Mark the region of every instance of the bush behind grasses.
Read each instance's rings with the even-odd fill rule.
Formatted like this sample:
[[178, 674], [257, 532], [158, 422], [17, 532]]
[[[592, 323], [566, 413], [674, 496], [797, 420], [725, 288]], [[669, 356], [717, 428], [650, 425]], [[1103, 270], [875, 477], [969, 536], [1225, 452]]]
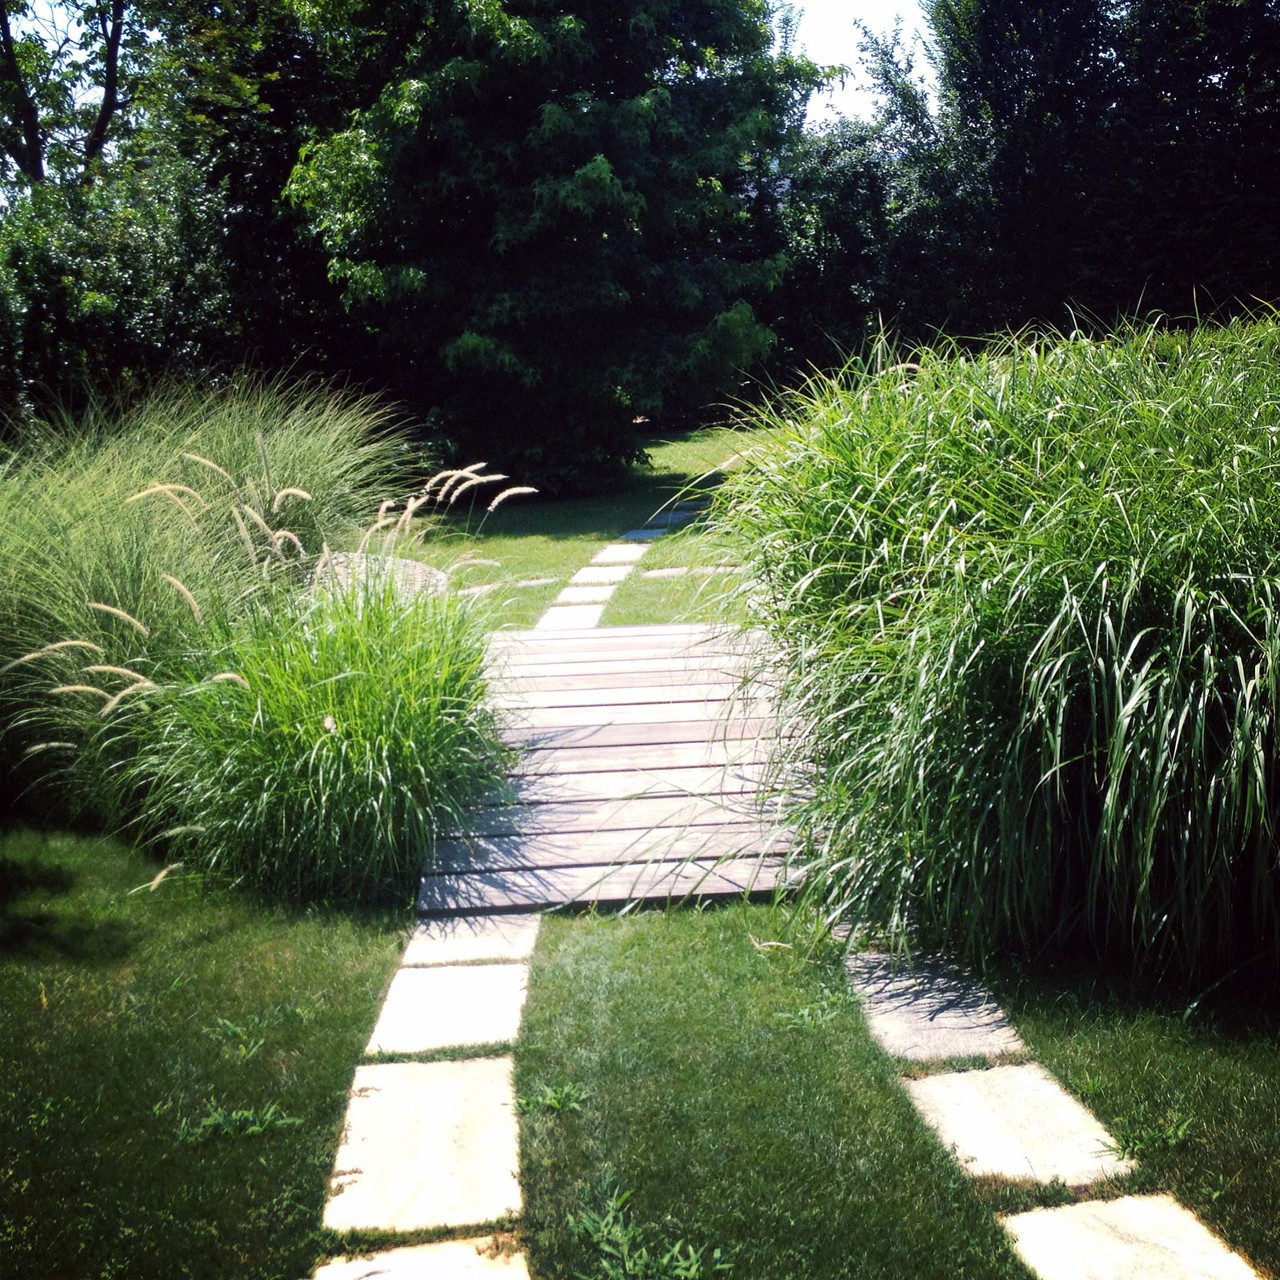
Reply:
[[771, 411], [780, 438], [729, 485], [727, 519], [756, 551], [750, 597], [782, 653], [782, 688], [800, 734], [780, 759], [811, 797], [797, 808], [808, 890], [829, 915], [980, 958], [1001, 947], [1106, 958], [1162, 977], [1192, 980], [1273, 964], [1280, 952], [1280, 870], [1277, 866], [1280, 567], [1280, 323], [1271, 315], [1253, 323], [1179, 333], [1137, 328], [1111, 340], [1010, 338], [973, 357], [943, 347], [898, 365], [887, 352], [834, 378], [816, 377]]

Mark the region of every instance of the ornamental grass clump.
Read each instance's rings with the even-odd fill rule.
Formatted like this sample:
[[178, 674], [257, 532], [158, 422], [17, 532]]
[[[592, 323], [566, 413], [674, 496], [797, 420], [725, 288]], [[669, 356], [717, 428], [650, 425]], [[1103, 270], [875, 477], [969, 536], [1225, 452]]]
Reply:
[[749, 599], [782, 653], [782, 686], [797, 735], [783, 741], [781, 761], [796, 792], [806, 893], [837, 918], [979, 959], [1000, 948], [1106, 959], [1163, 978], [1198, 981], [1236, 971], [1268, 971], [1280, 957], [1280, 759], [1277, 742], [1280, 623], [1280, 323], [1270, 315], [1252, 323], [1179, 332], [1135, 328], [1109, 340], [1009, 338], [973, 356], [941, 347], [899, 364], [884, 353], [833, 378], [817, 377], [771, 411], [777, 436], [729, 486], [726, 518], [756, 551]]
[[288, 901], [405, 902], [444, 827], [459, 820], [467, 802], [502, 777], [505, 756], [486, 697], [483, 634], [474, 615], [455, 595], [402, 594], [388, 574], [375, 574], [349, 585], [283, 597], [213, 630], [209, 642], [174, 680], [122, 711], [116, 730], [125, 740], [123, 778], [139, 798], [137, 823], [145, 832], [163, 837], [167, 857]]

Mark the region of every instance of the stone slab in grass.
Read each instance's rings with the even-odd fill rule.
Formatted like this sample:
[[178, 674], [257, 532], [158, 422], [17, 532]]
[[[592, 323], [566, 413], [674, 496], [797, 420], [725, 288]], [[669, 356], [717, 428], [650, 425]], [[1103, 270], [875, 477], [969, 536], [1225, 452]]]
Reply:
[[610, 543], [593, 555], [590, 563], [595, 566], [608, 565], [632, 565], [642, 558], [648, 551], [647, 543], [643, 542]]
[[540, 631], [571, 630], [583, 628], [593, 628], [598, 625], [605, 606], [601, 604], [573, 604], [557, 605], [553, 604], [537, 621], [534, 629]]
[[527, 987], [528, 967], [520, 962], [423, 968], [401, 968], [394, 976], [365, 1053], [415, 1054], [453, 1047], [468, 1047], [515, 1041]]
[[1001, 1010], [979, 984], [943, 962], [927, 957], [916, 957], [908, 969], [906, 962], [881, 953], [852, 954], [847, 965], [854, 988], [863, 1001], [863, 1011], [872, 1035], [888, 1054], [922, 1062], [974, 1056], [994, 1057], [1023, 1051], [1025, 1047]]
[[411, 937], [401, 962], [403, 967], [414, 967], [494, 961], [514, 962], [528, 959], [533, 952], [541, 922], [541, 916], [535, 913], [522, 913], [463, 917], [435, 920], [419, 925]]
[[558, 594], [553, 603], [557, 606], [607, 603], [614, 589], [614, 583], [567, 586]]
[[671, 530], [678, 529], [687, 525], [697, 518], [700, 513], [698, 509], [667, 510], [656, 514], [648, 520], [647, 527], [653, 529]]
[[529, 1273], [522, 1254], [502, 1252], [504, 1241], [500, 1238], [489, 1237], [447, 1241], [393, 1249], [359, 1258], [337, 1259], [320, 1266], [313, 1280], [473, 1280], [482, 1280], [486, 1277], [503, 1277], [507, 1280], [528, 1280]]
[[632, 565], [626, 564], [602, 565], [590, 564], [572, 575], [568, 584], [574, 587], [583, 586], [616, 585], [627, 577], [632, 570]]
[[673, 566], [675, 567], [662, 568], [644, 571], [642, 576], [648, 579], [660, 579], [680, 577], [687, 575], [692, 571], [686, 566]]
[[931, 1076], [905, 1083], [914, 1103], [945, 1145], [954, 1149], [957, 1160], [970, 1175], [1030, 1179], [1045, 1183], [1058, 1180], [1070, 1187], [1085, 1187], [1104, 1178], [1129, 1173], [1134, 1165], [1107, 1150], [1113, 1139], [1092, 1115], [1037, 1063]]
[[648, 527], [629, 531], [620, 536], [622, 542], [648, 542], [662, 536], [667, 532], [667, 528], [655, 528]]
[[452, 1062], [362, 1065], [356, 1070], [343, 1136], [336, 1159], [322, 1225], [336, 1231], [374, 1230], [408, 1232], [439, 1228], [476, 1227], [510, 1218], [521, 1212], [521, 1194], [517, 1178], [518, 1146], [510, 1057]]
[[1160, 1195], [1091, 1202], [1028, 1212], [1003, 1219], [1021, 1257], [1043, 1280], [1199, 1280], [1258, 1280], [1257, 1273], [1170, 1196]]

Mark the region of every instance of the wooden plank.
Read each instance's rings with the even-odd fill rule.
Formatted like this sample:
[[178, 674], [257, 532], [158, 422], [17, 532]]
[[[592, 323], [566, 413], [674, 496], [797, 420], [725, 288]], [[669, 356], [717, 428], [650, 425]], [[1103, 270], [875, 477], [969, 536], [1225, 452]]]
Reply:
[[617, 868], [582, 867], [507, 871], [475, 874], [423, 876], [420, 886], [417, 909], [422, 916], [450, 915], [483, 911], [519, 911], [573, 904], [619, 907], [634, 903], [771, 897], [779, 881], [779, 867], [774, 863], [749, 859], [720, 862], [689, 861]]
[[437, 844], [433, 864], [437, 874], [463, 874], [475, 872], [577, 866], [602, 866], [631, 863], [782, 854], [789, 842], [786, 833], [755, 823], [741, 822], [673, 831], [662, 828], [592, 833], [556, 833], [487, 837], [465, 837]]
[[668, 768], [607, 770], [592, 772], [565, 772], [528, 777], [518, 777], [511, 780], [515, 802], [526, 805], [556, 803], [564, 801], [623, 800], [643, 797], [747, 794], [759, 790], [761, 770], [758, 766], [705, 765]]
[[711, 796], [680, 796], [598, 801], [576, 801], [539, 805], [492, 806], [473, 810], [467, 817], [466, 834], [486, 836], [586, 832], [664, 828], [675, 829], [757, 819], [757, 806], [749, 799], [730, 795], [722, 798]]
[[680, 702], [668, 701], [631, 705], [537, 708], [509, 708], [515, 718], [509, 727], [514, 735], [527, 735], [530, 730], [616, 725], [630, 725], [686, 722], [712, 726], [703, 730], [704, 736], [713, 736], [720, 721], [731, 717], [756, 718], [766, 710], [757, 703], [738, 700], [715, 699], [702, 701]]
[[657, 720], [646, 723], [625, 723], [613, 722], [560, 726], [526, 723], [509, 725], [503, 730], [503, 738], [513, 746], [528, 750], [608, 748], [665, 744], [721, 742], [765, 737], [773, 730], [773, 721], [764, 718], [726, 714], [711, 721], [690, 718]]
[[490, 676], [490, 690], [498, 697], [522, 697], [567, 691], [596, 694], [609, 701], [608, 692], [638, 689], [682, 689], [695, 685], [730, 690], [741, 686], [742, 675], [709, 667], [696, 670], [687, 670], [668, 666], [664, 670], [633, 673], [608, 672], [599, 674], [566, 677], [516, 675]]
[[524, 693], [495, 690], [491, 702], [500, 709], [528, 708], [532, 710], [586, 707], [633, 706], [662, 703], [675, 704], [726, 701], [737, 686], [730, 682], [712, 684], [641, 685], [627, 688], [583, 689], [563, 685], [547, 690]]
[[704, 655], [677, 657], [584, 657], [566, 662], [511, 660], [494, 664], [489, 678], [497, 680], [554, 677], [558, 679], [614, 674], [624, 675], [649, 674], [657, 675], [718, 671], [736, 675], [743, 664], [737, 656], [712, 653]]
[[717, 635], [749, 633], [733, 632], [708, 624], [639, 624], [624, 626], [567, 629], [559, 632], [548, 632], [529, 628], [494, 631], [489, 641], [499, 643], [540, 642], [548, 637], [607, 642], [636, 638], [655, 637], [696, 638]]
[[554, 746], [531, 750], [520, 760], [518, 768], [520, 777], [535, 777], [557, 774], [605, 772], [628, 768], [645, 770], [704, 766], [761, 765], [768, 759], [767, 745], [754, 738], [727, 740], [715, 737], [687, 742], [648, 744], [601, 745], [563, 748]]

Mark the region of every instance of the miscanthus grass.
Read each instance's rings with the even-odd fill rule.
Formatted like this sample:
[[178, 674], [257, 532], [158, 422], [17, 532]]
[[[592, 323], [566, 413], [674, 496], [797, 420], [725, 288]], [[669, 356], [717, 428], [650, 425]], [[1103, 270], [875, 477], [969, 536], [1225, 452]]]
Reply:
[[782, 654], [782, 686], [794, 728], [781, 761], [811, 798], [796, 808], [808, 894], [829, 917], [873, 927], [898, 942], [941, 943], [977, 959], [999, 948], [1092, 955], [1170, 980], [1272, 971], [1280, 952], [1280, 869], [1277, 864], [1280, 601], [1280, 324], [1272, 318], [1182, 333], [1138, 328], [1107, 340], [1010, 338], [974, 356], [941, 347], [900, 362], [886, 351], [831, 378], [817, 376], [771, 411], [778, 439], [730, 482], [726, 517], [754, 553], [748, 599]]

